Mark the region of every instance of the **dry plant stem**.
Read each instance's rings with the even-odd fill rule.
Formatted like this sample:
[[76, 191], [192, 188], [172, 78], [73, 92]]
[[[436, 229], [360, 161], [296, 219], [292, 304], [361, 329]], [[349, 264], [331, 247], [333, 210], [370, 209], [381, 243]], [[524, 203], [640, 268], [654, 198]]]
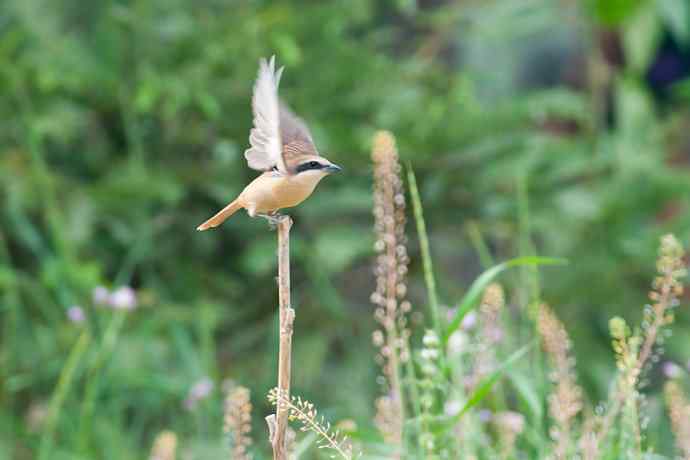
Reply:
[[[664, 323], [663, 315], [659, 315], [655, 320], [646, 336], [636, 364], [631, 373], [633, 377], [633, 389], [637, 384], [637, 379], [641, 373], [644, 366], [653, 349], [654, 344], [657, 338], [657, 333]], [[612, 407], [608, 411], [603, 421], [596, 439], [596, 445], [600, 445], [606, 438], [613, 424], [621, 410], [625, 401], [626, 392], [617, 387]], [[668, 304], [670, 297], [670, 292], [664, 292], [661, 302]], [[627, 376], [622, 377], [627, 379]]]
[[[399, 358], [399, 354], [395, 351], [399, 340], [397, 327], [395, 319], [398, 304], [396, 294], [398, 282], [398, 274], [396, 270], [389, 270], [386, 281], [386, 294], [387, 292], [386, 304], [390, 321], [387, 331], [388, 341], [390, 350], [391, 380], [391, 386], [399, 414], [400, 420], [405, 420], [404, 410], [403, 393], [401, 382], [401, 374]], [[386, 249], [387, 256], [389, 261], [396, 261], [396, 251], [399, 242], [395, 238], [396, 233], [395, 220], [391, 219], [387, 219], [385, 223], [385, 233], [392, 238]], [[386, 198], [384, 206], [392, 208], [386, 214], [392, 216], [396, 213], [393, 207], [395, 193], [392, 182], [386, 180], [384, 191]], [[400, 442], [402, 442], [402, 433], [399, 432]]]
[[[654, 306], [655, 314], [646, 334], [636, 361], [634, 367], [621, 377], [628, 380], [623, 382], [628, 388], [635, 389], [639, 383], [639, 379], [647, 362], [651, 357], [659, 332], [666, 323], [666, 313], [679, 293], [674, 289], [675, 275], [667, 270], [660, 274]], [[619, 386], [616, 390], [612, 407], [608, 411], [602, 423], [596, 439], [596, 445], [600, 445], [606, 438], [613, 424], [623, 407], [627, 394]], [[662, 249], [665, 242], [669, 238], [675, 241], [672, 235], [662, 238]]]
[[549, 414], [554, 424], [551, 435], [554, 441], [554, 454], [557, 459], [569, 459], [572, 441], [571, 436], [572, 429], [575, 418], [582, 408], [582, 391], [576, 382], [575, 369], [575, 361], [571, 354], [571, 342], [564, 325], [546, 304], [541, 304], [537, 314], [537, 328], [543, 342], [544, 349], [549, 357], [553, 370], [551, 378], [554, 385], [553, 389], [548, 398], [548, 404]]
[[[405, 414], [404, 392], [402, 381], [402, 367], [410, 355], [407, 346], [408, 334], [405, 315], [409, 310], [410, 304], [404, 300], [406, 289], [405, 278], [408, 260], [405, 244], [405, 201], [400, 176], [400, 168], [393, 134], [386, 132], [380, 132], [375, 136], [372, 154], [374, 165], [374, 211], [377, 240], [375, 247], [378, 254], [376, 272], [376, 290], [372, 295], [372, 302], [376, 305], [375, 318], [381, 325], [384, 331], [378, 331], [373, 335], [374, 342], [380, 349], [379, 359], [387, 386], [385, 395], [377, 401], [376, 423], [383, 435], [385, 441], [390, 445], [401, 447], [403, 443], [403, 434]], [[398, 452], [392, 458], [399, 458]]]
[[[278, 388], [281, 394], [288, 398], [290, 397], [291, 362], [291, 348], [294, 318], [295, 314], [290, 303], [290, 272], [289, 249], [289, 233], [293, 222], [288, 215], [280, 218], [277, 225], [278, 239], [278, 266], [279, 308], [279, 332], [280, 336], [279, 341]], [[288, 408], [278, 403], [274, 420], [267, 419], [271, 433], [270, 440], [273, 450], [273, 460], [287, 460], [286, 434], [288, 421]], [[271, 430], [272, 421], [276, 424]]]

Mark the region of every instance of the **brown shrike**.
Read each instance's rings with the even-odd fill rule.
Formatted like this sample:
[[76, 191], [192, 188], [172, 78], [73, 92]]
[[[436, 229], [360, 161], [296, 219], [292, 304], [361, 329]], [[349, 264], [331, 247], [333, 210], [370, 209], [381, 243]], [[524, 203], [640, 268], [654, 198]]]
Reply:
[[238, 197], [215, 215], [196, 228], [201, 231], [218, 226], [238, 210], [243, 207], [251, 217], [258, 216], [266, 217], [274, 223], [279, 209], [294, 207], [310, 196], [321, 179], [327, 175], [340, 171], [340, 167], [319, 155], [306, 124], [278, 99], [278, 87], [283, 68], [275, 70], [275, 60], [273, 56], [269, 62], [261, 58], [257, 80], [254, 85], [252, 102], [253, 114], [253, 126], [249, 139], [251, 147], [244, 154], [250, 168], [264, 172], [246, 186]]

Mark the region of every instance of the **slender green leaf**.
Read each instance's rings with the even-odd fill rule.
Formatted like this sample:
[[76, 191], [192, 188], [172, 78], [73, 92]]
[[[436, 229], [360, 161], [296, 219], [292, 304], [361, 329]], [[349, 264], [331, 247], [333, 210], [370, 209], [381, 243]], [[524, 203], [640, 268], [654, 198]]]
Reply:
[[433, 267], [425, 221], [423, 214], [423, 210], [414, 172], [408, 163], [408, 181], [413, 208], [418, 234], [420, 247], [422, 258], [425, 282], [428, 294], [430, 311], [434, 328], [439, 336], [441, 333], [438, 296], [433, 271]]
[[484, 290], [499, 274], [508, 269], [514, 267], [532, 265], [564, 265], [568, 263], [566, 259], [558, 258], [530, 256], [512, 259], [497, 265], [485, 271], [474, 281], [461, 301], [457, 311], [442, 338], [446, 344], [449, 337], [460, 325], [464, 317], [470, 310], [476, 306]]
[[523, 357], [538, 341], [535, 340], [530, 343], [525, 345], [511, 355], [492, 373], [483, 379], [476, 389], [469, 397], [467, 401], [459, 413], [450, 418], [451, 426], [458, 422], [464, 414], [482, 401], [490, 392], [496, 383], [516, 361]]
[[465, 228], [468, 234], [468, 236], [476, 252], [483, 269], [487, 269], [495, 264], [494, 260], [483, 236], [479, 224], [475, 221], [471, 221], [466, 224]]
[[662, 24], [658, 13], [654, 6], [651, 2], [638, 7], [624, 25], [622, 37], [623, 46], [625, 53], [627, 66], [632, 70], [639, 74], [643, 74], [649, 66], [660, 41], [662, 37]]
[[77, 368], [85, 352], [87, 351], [91, 338], [88, 330], [84, 330], [81, 334], [73, 347], [61, 372], [55, 389], [51, 398], [45, 428], [41, 438], [38, 459], [46, 459], [53, 446], [53, 441], [55, 430], [61, 415], [63, 404], [72, 386]]
[[309, 432], [295, 445], [292, 454], [296, 460], [300, 460], [304, 454], [313, 446], [318, 439], [317, 433]]
[[543, 408], [539, 394], [530, 378], [529, 378], [517, 370], [510, 373], [510, 381], [515, 389], [517, 390], [517, 395], [523, 400], [534, 420], [540, 420], [543, 416]]

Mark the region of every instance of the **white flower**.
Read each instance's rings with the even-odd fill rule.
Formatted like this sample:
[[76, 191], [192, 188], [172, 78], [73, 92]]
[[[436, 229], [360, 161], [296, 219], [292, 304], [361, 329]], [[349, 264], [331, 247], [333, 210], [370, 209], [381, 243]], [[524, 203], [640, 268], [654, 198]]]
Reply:
[[519, 434], [523, 431], [525, 423], [524, 417], [522, 414], [512, 411], [508, 411], [496, 415], [496, 422], [502, 426], [506, 429], [515, 434]]
[[458, 330], [453, 332], [448, 339], [448, 354], [458, 354], [462, 352], [466, 347], [468, 343], [468, 339], [466, 334]]
[[439, 354], [437, 349], [431, 348], [425, 348], [421, 350], [420, 355], [422, 359], [426, 360], [433, 361], [437, 359]]
[[445, 403], [444, 408], [444, 412], [446, 415], [451, 417], [457, 415], [460, 411], [462, 409], [462, 405], [459, 401], [455, 400], [450, 400]]
[[109, 301], [110, 306], [114, 309], [127, 310], [133, 310], [137, 305], [137, 300], [135, 291], [131, 287], [127, 286], [122, 286], [114, 291], [110, 296]]
[[92, 294], [92, 300], [95, 305], [99, 306], [103, 306], [108, 305], [110, 298], [110, 293], [106, 287], [99, 285], [93, 289]]
[[379, 347], [383, 346], [385, 339], [383, 334], [381, 330], [377, 330], [373, 332], [372, 337], [372, 341], [375, 346]]
[[438, 347], [439, 343], [439, 339], [434, 330], [427, 330], [423, 338], [423, 344], [427, 347]]

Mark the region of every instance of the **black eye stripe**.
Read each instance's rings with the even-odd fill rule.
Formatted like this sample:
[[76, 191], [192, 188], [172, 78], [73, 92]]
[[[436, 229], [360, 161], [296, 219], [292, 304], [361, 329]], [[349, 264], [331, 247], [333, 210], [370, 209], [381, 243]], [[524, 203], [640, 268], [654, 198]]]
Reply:
[[322, 169], [323, 165], [316, 161], [310, 161], [301, 164], [297, 166], [296, 170], [297, 172], [301, 172], [309, 170], [315, 170]]

